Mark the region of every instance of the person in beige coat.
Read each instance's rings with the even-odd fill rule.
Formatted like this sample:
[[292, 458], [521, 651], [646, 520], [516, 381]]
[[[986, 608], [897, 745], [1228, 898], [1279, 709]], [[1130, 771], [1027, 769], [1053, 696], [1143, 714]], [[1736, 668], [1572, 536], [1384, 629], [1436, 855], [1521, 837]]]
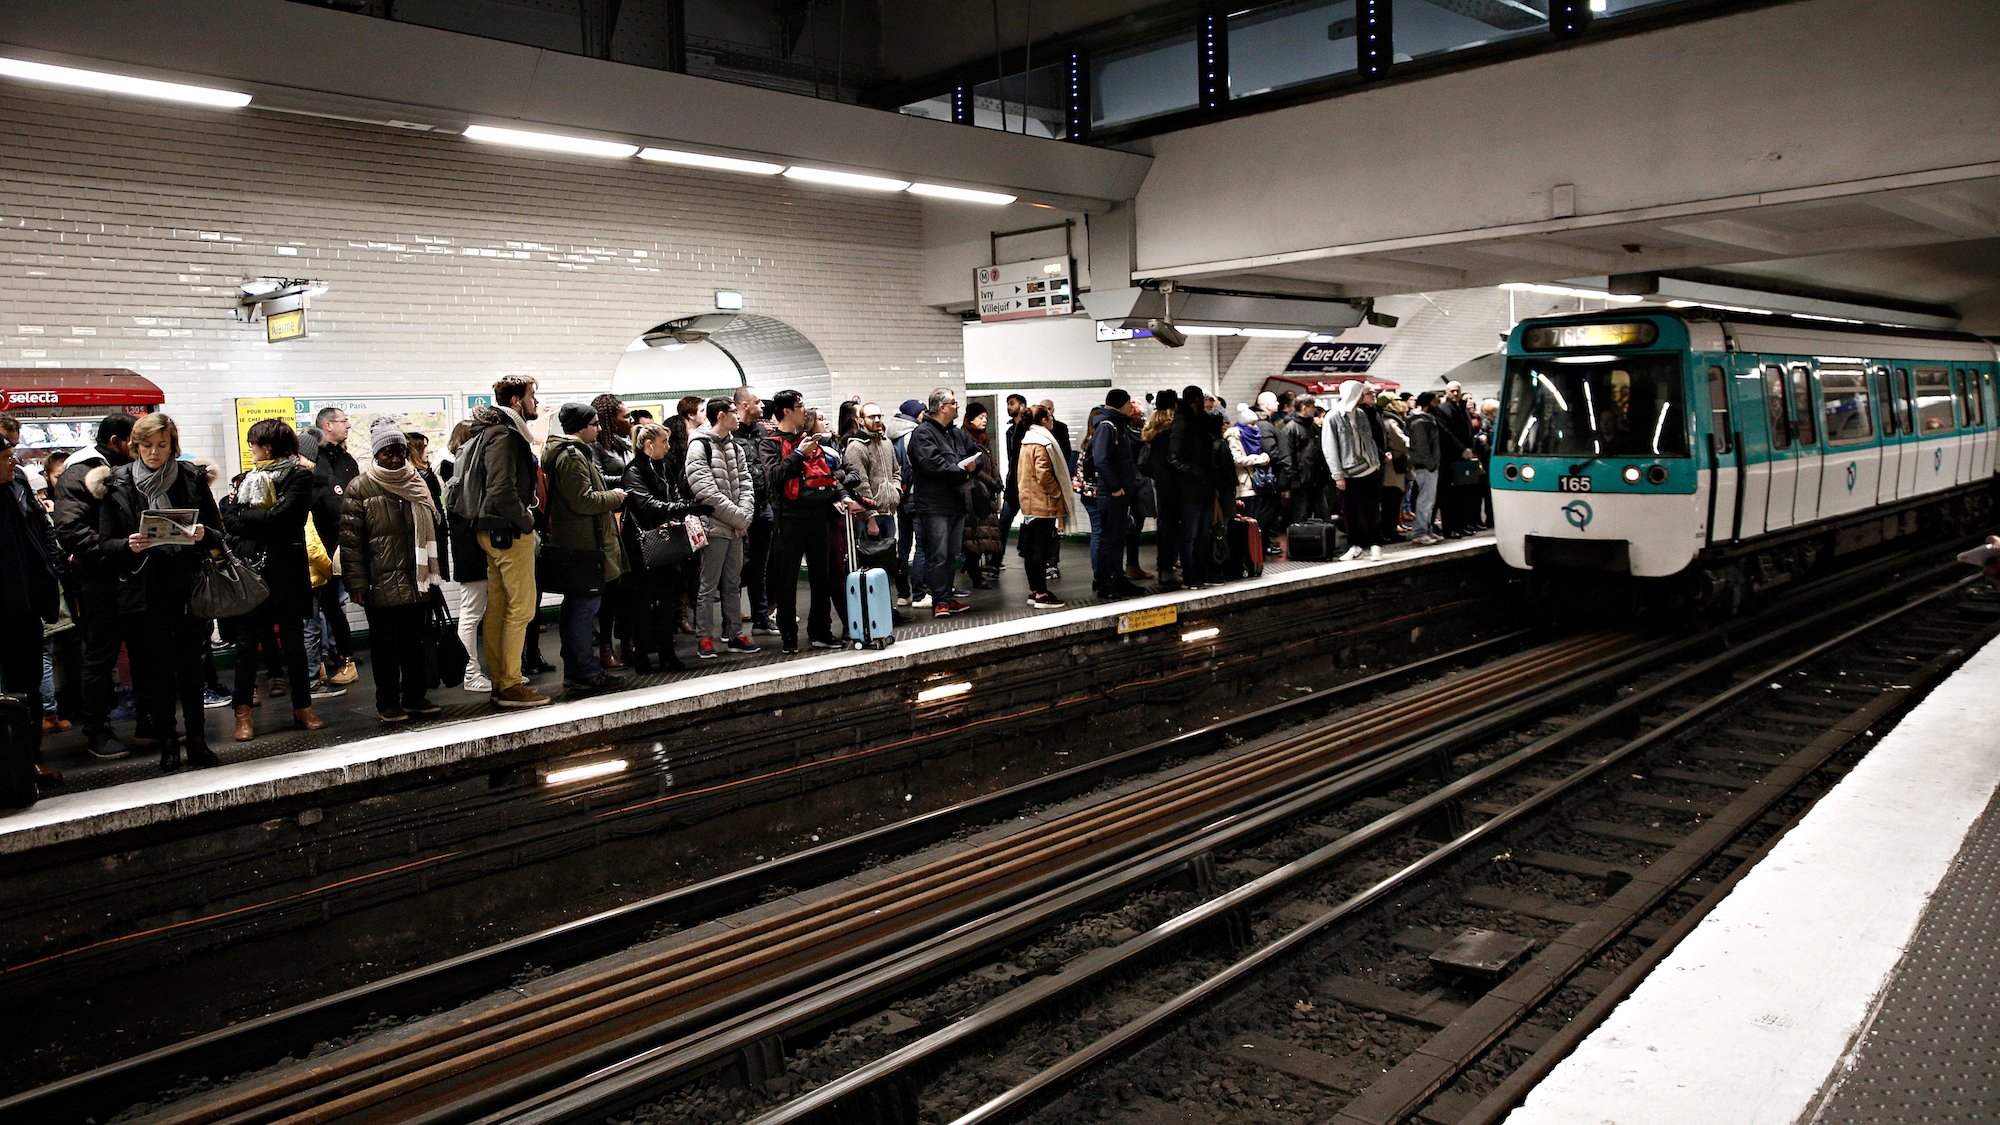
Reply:
[[1410, 448], [1407, 431], [1408, 427], [1409, 402], [1386, 392], [1380, 398], [1386, 453], [1384, 460], [1382, 530], [1385, 541], [1400, 541], [1400, 524], [1404, 500], [1409, 482]]
[[1030, 408], [1031, 423], [1022, 438], [1017, 478], [1022, 529], [1019, 546], [1032, 593], [1027, 605], [1039, 609], [1060, 609], [1066, 604], [1047, 590], [1048, 569], [1053, 559], [1058, 535], [1068, 527], [1072, 489], [1066, 462], [1053, 431], [1053, 411], [1045, 404]]

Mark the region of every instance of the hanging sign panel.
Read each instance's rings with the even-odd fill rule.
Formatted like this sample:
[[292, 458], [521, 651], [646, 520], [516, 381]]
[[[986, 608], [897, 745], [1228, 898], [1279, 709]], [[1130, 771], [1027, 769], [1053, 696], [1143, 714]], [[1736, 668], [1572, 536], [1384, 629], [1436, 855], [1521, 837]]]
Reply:
[[1069, 257], [1057, 257], [975, 268], [975, 296], [982, 323], [1052, 316], [1065, 316], [1074, 311], [1072, 282], [1073, 264]]
[[1328, 343], [1306, 343], [1301, 345], [1284, 370], [1290, 372], [1331, 373], [1360, 373], [1368, 371], [1385, 346], [1383, 343], [1344, 343], [1336, 341]]

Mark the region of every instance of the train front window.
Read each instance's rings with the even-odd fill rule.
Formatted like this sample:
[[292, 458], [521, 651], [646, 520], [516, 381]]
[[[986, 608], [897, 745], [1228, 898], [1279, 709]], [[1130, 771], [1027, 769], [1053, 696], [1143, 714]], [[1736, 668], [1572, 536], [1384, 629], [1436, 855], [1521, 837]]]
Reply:
[[1673, 355], [1575, 355], [1509, 359], [1508, 363], [1501, 449], [1507, 455], [1683, 457], [1689, 453], [1686, 397], [1680, 357]]

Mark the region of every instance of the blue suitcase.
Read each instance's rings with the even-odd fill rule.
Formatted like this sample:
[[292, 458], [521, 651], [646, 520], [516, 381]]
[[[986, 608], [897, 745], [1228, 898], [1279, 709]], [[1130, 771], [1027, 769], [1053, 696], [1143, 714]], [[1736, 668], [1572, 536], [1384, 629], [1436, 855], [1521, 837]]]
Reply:
[[893, 643], [893, 604], [888, 571], [879, 567], [861, 568], [856, 557], [859, 527], [850, 515], [848, 527], [849, 572], [846, 579], [846, 626], [848, 639], [855, 648], [881, 648]]

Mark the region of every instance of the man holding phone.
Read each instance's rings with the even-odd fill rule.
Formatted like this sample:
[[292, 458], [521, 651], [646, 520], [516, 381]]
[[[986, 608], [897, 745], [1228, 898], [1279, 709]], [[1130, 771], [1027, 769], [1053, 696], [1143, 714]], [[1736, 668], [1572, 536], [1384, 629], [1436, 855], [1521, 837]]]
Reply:
[[957, 396], [950, 388], [938, 387], [931, 393], [925, 418], [909, 436], [907, 448], [915, 487], [907, 506], [912, 515], [929, 575], [928, 588], [934, 593], [933, 614], [938, 619], [971, 609], [970, 605], [951, 596], [967, 511], [961, 487], [984, 454], [975, 449], [964, 431], [952, 425], [960, 410]]
[[834, 603], [832, 561], [833, 521], [846, 513], [861, 510], [839, 482], [838, 455], [823, 445], [817, 435], [805, 432], [806, 413], [801, 393], [795, 390], [781, 390], [768, 402], [775, 429], [763, 440], [763, 462], [767, 465], [775, 520], [768, 576], [783, 653], [799, 651], [797, 605], [798, 570], [802, 560], [807, 570], [809, 593], [807, 629], [811, 647], [829, 649], [842, 647], [833, 634]]

